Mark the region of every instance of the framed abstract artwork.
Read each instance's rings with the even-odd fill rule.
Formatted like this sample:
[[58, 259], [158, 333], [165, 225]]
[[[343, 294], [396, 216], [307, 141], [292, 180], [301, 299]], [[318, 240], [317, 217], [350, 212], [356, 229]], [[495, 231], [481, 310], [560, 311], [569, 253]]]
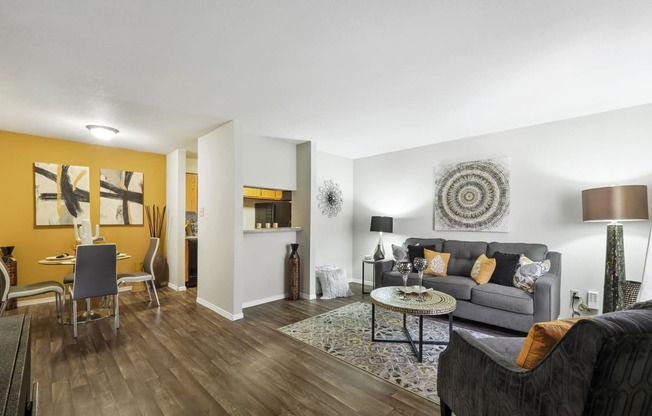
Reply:
[[143, 225], [143, 202], [144, 176], [142, 172], [134, 172], [110, 169], [100, 169], [100, 225]]
[[435, 177], [434, 229], [442, 231], [480, 231], [509, 232], [510, 194], [509, 159], [505, 157], [459, 163], [442, 163], [436, 168]]
[[35, 226], [55, 226], [72, 224], [90, 218], [89, 175], [89, 167], [35, 162], [34, 166], [35, 186]]

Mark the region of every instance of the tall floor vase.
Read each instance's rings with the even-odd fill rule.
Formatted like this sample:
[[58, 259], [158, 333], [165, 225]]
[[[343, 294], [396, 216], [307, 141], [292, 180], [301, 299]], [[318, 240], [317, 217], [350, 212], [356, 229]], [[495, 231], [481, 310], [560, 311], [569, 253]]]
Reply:
[[299, 300], [300, 282], [300, 257], [297, 251], [300, 244], [291, 244], [291, 248], [292, 250], [289, 257], [289, 270], [290, 292], [290, 300]]

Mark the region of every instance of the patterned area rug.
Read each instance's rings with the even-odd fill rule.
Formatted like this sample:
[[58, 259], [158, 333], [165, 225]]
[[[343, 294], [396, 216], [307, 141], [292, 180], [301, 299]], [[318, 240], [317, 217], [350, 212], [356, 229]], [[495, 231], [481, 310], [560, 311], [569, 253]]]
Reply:
[[[308, 344], [391, 383], [439, 404], [437, 393], [437, 367], [439, 354], [446, 346], [428, 345], [424, 346], [423, 363], [419, 363], [409, 344], [395, 343], [371, 342], [371, 304], [358, 302], [331, 311], [278, 329], [282, 333]], [[389, 311], [376, 307], [376, 334], [378, 338], [406, 339], [402, 327], [402, 314]], [[424, 338], [430, 340], [448, 340], [448, 323], [429, 319], [424, 319]], [[408, 315], [408, 328], [414, 339], [418, 336], [418, 318]], [[476, 338], [491, 337], [488, 335], [454, 327], [454, 329], [470, 332]]]

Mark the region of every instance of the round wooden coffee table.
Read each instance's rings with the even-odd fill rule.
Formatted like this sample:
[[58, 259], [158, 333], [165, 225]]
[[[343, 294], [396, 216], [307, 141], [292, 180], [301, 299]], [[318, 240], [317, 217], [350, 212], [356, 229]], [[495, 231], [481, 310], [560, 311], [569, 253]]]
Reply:
[[[416, 300], [417, 294], [411, 294], [407, 296], [407, 300], [403, 300], [401, 290], [404, 287], [391, 286], [374, 289], [370, 294], [372, 302], [372, 342], [384, 342], [407, 343], [411, 344], [413, 350], [419, 362], [422, 362], [424, 344], [427, 345], [447, 345], [449, 341], [424, 341], [423, 336], [423, 316], [430, 316], [448, 314], [449, 320], [449, 336], [453, 329], [453, 318], [452, 313], [456, 308], [456, 300], [451, 295], [436, 291], [429, 291], [423, 294], [425, 300], [421, 302]], [[398, 312], [403, 314], [403, 329], [407, 339], [380, 339], [375, 337], [375, 305], [391, 311]], [[419, 317], [419, 336], [415, 343], [406, 326], [406, 315], [413, 315]]]

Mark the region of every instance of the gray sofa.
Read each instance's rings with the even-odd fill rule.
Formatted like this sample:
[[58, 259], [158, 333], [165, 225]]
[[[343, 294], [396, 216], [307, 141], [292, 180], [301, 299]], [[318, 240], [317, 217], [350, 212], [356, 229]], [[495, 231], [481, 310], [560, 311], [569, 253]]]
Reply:
[[[456, 298], [457, 306], [453, 316], [494, 325], [526, 333], [534, 323], [558, 319], [560, 309], [561, 253], [549, 251], [545, 245], [524, 243], [474, 242], [438, 239], [408, 238], [404, 244], [404, 248], [409, 245], [432, 246], [434, 251], [451, 253], [448, 268], [448, 276], [442, 277], [424, 274], [423, 285], [448, 294]], [[479, 285], [470, 276], [471, 270], [477, 258], [483, 253], [491, 259], [496, 252], [511, 254], [523, 254], [532, 260], [538, 262], [549, 259], [551, 263], [550, 271], [536, 281], [534, 294], [518, 288], [491, 283]], [[402, 286], [403, 282], [400, 273], [394, 269], [394, 259], [376, 262], [374, 266], [375, 287], [394, 286]], [[408, 285], [418, 284], [418, 273], [409, 273]]]

